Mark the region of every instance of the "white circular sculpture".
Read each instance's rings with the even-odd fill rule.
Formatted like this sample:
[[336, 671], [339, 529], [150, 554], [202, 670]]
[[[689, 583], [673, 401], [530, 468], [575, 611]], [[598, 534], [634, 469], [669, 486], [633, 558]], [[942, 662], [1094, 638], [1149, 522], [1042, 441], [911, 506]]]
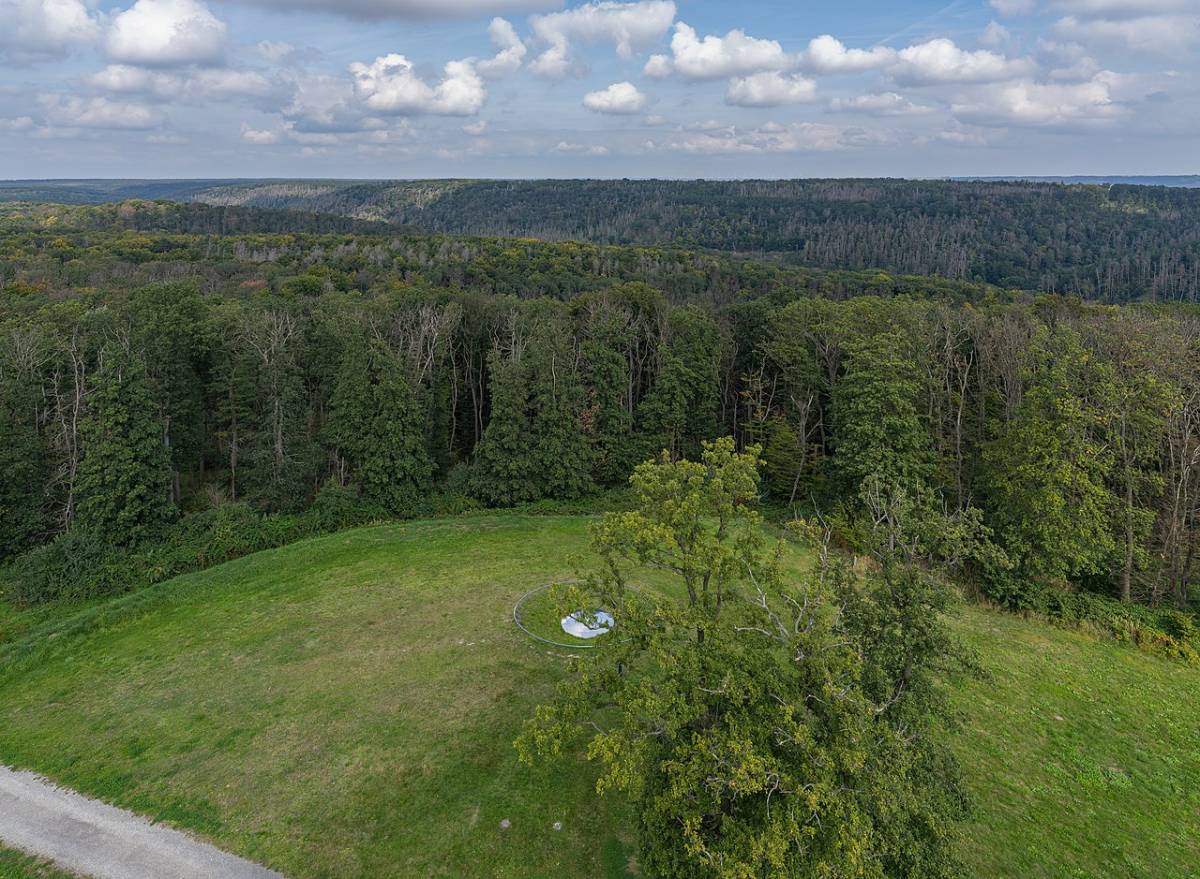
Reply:
[[584, 611], [577, 611], [563, 618], [561, 622], [562, 629], [568, 634], [580, 639], [589, 640], [608, 633], [614, 627], [615, 621], [611, 614], [602, 610], [589, 614]]

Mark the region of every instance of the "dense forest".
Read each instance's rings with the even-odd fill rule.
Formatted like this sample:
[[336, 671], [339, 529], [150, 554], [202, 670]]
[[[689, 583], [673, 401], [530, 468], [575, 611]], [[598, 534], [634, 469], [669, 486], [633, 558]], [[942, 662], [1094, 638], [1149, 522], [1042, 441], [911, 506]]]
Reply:
[[315, 510], [368, 519], [579, 498], [624, 484], [635, 464], [660, 452], [695, 458], [703, 441], [730, 434], [740, 447], [761, 446], [766, 490], [774, 504], [822, 516], [851, 551], [863, 520], [879, 513], [881, 493], [982, 528], [989, 550], [973, 554], [969, 567], [991, 596], [1016, 606], [1075, 613], [1090, 596], [1146, 606], [1163, 638], [1190, 637], [1190, 616], [1148, 608], [1192, 608], [1200, 533], [1200, 317], [1189, 306], [1089, 304], [1077, 299], [1001, 292], [986, 286], [848, 272], [827, 273], [674, 250], [400, 235], [186, 234], [171, 231], [190, 210], [202, 226], [210, 209], [142, 204], [99, 208], [22, 207], [5, 212], [0, 282], [0, 556], [20, 567], [18, 600], [34, 601], [114, 587], [113, 581], [80, 588], [107, 555], [257, 516], [296, 516]]
[[760, 295], [776, 290], [801, 291], [832, 298], [860, 295], [924, 294], [966, 301], [1003, 293], [984, 284], [865, 271], [836, 271], [787, 266], [774, 262], [667, 247], [602, 246], [585, 243], [455, 237], [401, 232], [380, 224], [315, 213], [138, 201], [96, 206], [0, 204], [0, 283], [35, 289], [128, 286], [185, 277], [202, 278], [207, 287], [227, 286], [235, 280], [256, 284], [261, 281], [320, 289], [365, 290], [389, 281], [526, 297], [566, 298], [619, 281], [642, 281], [662, 291], [673, 302], [725, 303], [745, 293]]
[[802, 180], [794, 181], [512, 181], [396, 183], [294, 183], [246, 184], [215, 188], [192, 196], [206, 202], [275, 208], [296, 208], [399, 223], [434, 232], [587, 240], [600, 243], [671, 245], [733, 252], [772, 253], [808, 266], [844, 269], [882, 268], [892, 272], [969, 280], [1044, 292], [1073, 293], [1113, 302], [1145, 298], [1192, 301], [1200, 294], [1200, 192], [1190, 189], [1129, 186], [1067, 186], [1045, 183], [860, 180]]
[[[333, 215], [427, 232], [676, 247], [764, 255], [792, 264], [842, 270], [875, 269], [1118, 302], [1138, 300], [1195, 301], [1200, 295], [1200, 190], [1179, 187], [1122, 185], [1063, 185], [1051, 182], [848, 180], [742, 181], [440, 181], [21, 181], [0, 185], [0, 201], [109, 202], [137, 198], [309, 212], [294, 231], [349, 231], [352, 227], [333, 227]], [[263, 217], [259, 231], [288, 231], [285, 219]], [[248, 224], [247, 214], [210, 214], [204, 222], [223, 216]], [[217, 231], [221, 229], [173, 228], [177, 231]]]

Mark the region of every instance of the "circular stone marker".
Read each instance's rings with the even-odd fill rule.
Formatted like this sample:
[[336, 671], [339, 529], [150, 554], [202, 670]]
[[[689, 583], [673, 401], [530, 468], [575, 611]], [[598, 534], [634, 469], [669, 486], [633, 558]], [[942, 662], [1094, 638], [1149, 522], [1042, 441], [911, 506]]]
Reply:
[[588, 640], [606, 634], [613, 628], [615, 621], [611, 614], [602, 610], [594, 612], [594, 625], [589, 625], [589, 614], [583, 611], [577, 611], [562, 619], [561, 624], [563, 631], [576, 638]]

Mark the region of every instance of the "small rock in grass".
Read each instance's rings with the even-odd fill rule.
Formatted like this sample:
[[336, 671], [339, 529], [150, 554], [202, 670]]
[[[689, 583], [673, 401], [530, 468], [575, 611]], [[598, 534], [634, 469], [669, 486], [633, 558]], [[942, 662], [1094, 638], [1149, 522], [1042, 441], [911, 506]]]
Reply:
[[511, 828], [511, 821], [506, 818], [500, 821], [500, 828], [505, 830]]
[[555, 831], [561, 831], [563, 826], [562, 821], [556, 821], [552, 826]]

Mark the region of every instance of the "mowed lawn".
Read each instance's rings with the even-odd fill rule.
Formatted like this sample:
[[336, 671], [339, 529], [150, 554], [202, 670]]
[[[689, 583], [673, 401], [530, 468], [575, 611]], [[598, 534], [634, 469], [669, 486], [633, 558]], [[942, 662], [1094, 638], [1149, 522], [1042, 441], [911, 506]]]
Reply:
[[966, 859], [978, 877], [1020, 877], [1026, 879], [1195, 879], [1200, 876], [1200, 669], [1007, 614], [970, 607], [957, 614], [956, 626], [965, 641], [976, 648], [991, 678], [963, 686], [955, 692], [963, 728], [952, 738], [976, 799], [977, 814], [967, 831]]
[[205, 835], [231, 851], [258, 860], [294, 877], [471, 876], [549, 877], [622, 875], [627, 856], [608, 805], [588, 795], [595, 778], [588, 764], [576, 762], [532, 771], [519, 766], [511, 743], [534, 703], [550, 696], [564, 666], [511, 625], [512, 603], [531, 585], [572, 574], [571, 556], [586, 550], [586, 531], [581, 520], [497, 516], [375, 528], [323, 538], [250, 557], [170, 583], [164, 603], [97, 634], [73, 637], [0, 681], [0, 761], [35, 769], [64, 784]]
[[[194, 831], [293, 877], [589, 877], [626, 875], [632, 849], [620, 803], [592, 796], [593, 768], [578, 759], [533, 770], [518, 766], [511, 743], [535, 703], [548, 697], [566, 665], [558, 653], [523, 636], [511, 623], [512, 604], [529, 588], [573, 573], [575, 560], [587, 560], [586, 518], [497, 515], [370, 528], [304, 542], [164, 584], [150, 601], [145, 594], [108, 604], [103, 628], [46, 638], [37, 652], [8, 652], [10, 667], [0, 673], [0, 762], [37, 770], [66, 785]], [[955, 702], [964, 720], [952, 736], [978, 804], [964, 853], [977, 877], [1189, 877], [1200, 875], [1200, 671], [998, 613], [964, 607], [954, 623], [992, 671], [989, 680], [956, 683]]]
[[0, 879], [70, 879], [71, 875], [58, 870], [47, 862], [4, 847], [0, 844]]

